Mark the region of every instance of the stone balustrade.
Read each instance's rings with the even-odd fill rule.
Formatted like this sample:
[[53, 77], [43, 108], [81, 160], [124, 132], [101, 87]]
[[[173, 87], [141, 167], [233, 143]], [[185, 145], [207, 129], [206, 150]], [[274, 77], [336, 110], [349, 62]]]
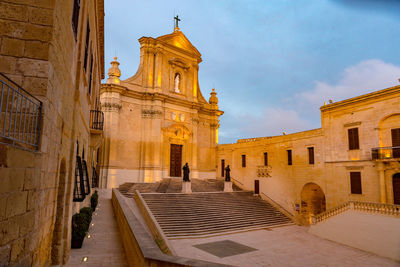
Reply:
[[321, 222], [331, 217], [346, 211], [350, 209], [351, 210], [361, 211], [366, 212], [379, 214], [384, 215], [400, 216], [400, 205], [386, 204], [380, 203], [362, 202], [352, 201], [348, 201], [336, 207], [319, 214], [311, 217], [312, 224], [317, 224], [315, 223]]

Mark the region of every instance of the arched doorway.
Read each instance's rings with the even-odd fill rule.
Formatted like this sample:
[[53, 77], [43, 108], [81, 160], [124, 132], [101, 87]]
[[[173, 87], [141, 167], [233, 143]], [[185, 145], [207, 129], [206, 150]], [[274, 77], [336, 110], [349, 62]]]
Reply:
[[400, 173], [395, 173], [397, 174], [394, 174], [392, 179], [393, 185], [393, 198], [394, 204], [400, 205]]
[[326, 210], [326, 206], [325, 195], [320, 186], [314, 183], [307, 183], [303, 188], [301, 194], [301, 213], [305, 215], [316, 215], [325, 211]]

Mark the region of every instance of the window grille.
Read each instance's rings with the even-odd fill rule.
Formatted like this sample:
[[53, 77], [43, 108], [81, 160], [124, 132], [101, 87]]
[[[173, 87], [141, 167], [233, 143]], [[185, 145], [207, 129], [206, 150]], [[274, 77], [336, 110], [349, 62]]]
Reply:
[[92, 188], [97, 188], [98, 186], [98, 181], [99, 183], [98, 178], [99, 180], [96, 169], [93, 165], [92, 168]]
[[25, 90], [0, 72], [0, 143], [15, 145], [24, 147], [28, 149], [38, 149], [40, 137], [41, 119], [42, 102], [40, 101]]
[[76, 158], [75, 178], [74, 190], [73, 201], [76, 202], [82, 202], [85, 198], [86, 196], [84, 186], [83, 173], [82, 164], [80, 156], [77, 155]]
[[90, 194], [90, 188], [89, 177], [87, 168], [87, 164], [85, 160], [82, 160], [83, 177], [84, 189], [85, 196], [86, 195]]

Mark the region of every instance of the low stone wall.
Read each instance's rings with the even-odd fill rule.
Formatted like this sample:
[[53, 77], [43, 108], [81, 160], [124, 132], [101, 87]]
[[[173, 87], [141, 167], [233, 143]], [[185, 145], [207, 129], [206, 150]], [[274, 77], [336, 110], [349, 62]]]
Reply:
[[132, 208], [133, 200], [126, 198], [117, 190], [113, 188], [112, 195], [112, 202], [117, 222], [120, 232], [129, 266], [141, 266], [145, 267], [150, 266], [162, 266], [166, 267], [179, 266], [192, 266], [196, 267], [217, 266], [230, 266], [204, 261], [163, 254], [160, 250], [156, 243], [139, 221], [134, 213]]
[[136, 190], [135, 195], [135, 200], [138, 207], [148, 227], [153, 236], [153, 237], [160, 249], [163, 253], [172, 255], [176, 253], [173, 252], [172, 246], [168, 244], [168, 241], [163, 232], [161, 228], [152, 214], [146, 203], [138, 190]]

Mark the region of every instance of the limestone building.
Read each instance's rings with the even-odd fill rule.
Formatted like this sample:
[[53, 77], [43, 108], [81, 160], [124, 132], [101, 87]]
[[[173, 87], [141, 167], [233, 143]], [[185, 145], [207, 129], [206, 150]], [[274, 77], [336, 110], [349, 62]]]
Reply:
[[258, 138], [240, 139], [234, 144], [218, 145], [218, 177], [224, 177], [224, 166], [230, 165], [234, 182], [241, 187], [250, 190], [254, 190], [259, 193], [261, 197], [277, 203], [291, 214], [300, 218], [309, 215], [315, 215], [349, 201], [356, 201], [376, 203], [400, 204], [400, 156], [399, 152], [400, 144], [400, 86], [396, 86], [338, 102], [326, 104], [320, 108], [322, 128], [292, 134]]
[[105, 115], [104, 142], [102, 147], [101, 156], [100, 178], [102, 187], [116, 187], [125, 182], [155, 182], [167, 177], [181, 177], [181, 170], [184, 163], [188, 162], [191, 170], [191, 178], [215, 178], [215, 165], [216, 147], [218, 140], [219, 116], [224, 113], [218, 109], [218, 101], [214, 88], [207, 103], [201, 92], [198, 79], [198, 73], [199, 65], [202, 60], [200, 52], [195, 48], [177, 26], [173, 33], [156, 38], [148, 37], [140, 37], [140, 64], [136, 74], [125, 80], [120, 81], [119, 63], [115, 57], [109, 70], [107, 82], [102, 85], [100, 98], [103, 111]]
[[[90, 189], [97, 158], [96, 152], [102, 140], [101, 111], [98, 110], [101, 78], [104, 78], [104, 0], [62, 0], [20, 1], [8, 0], [0, 2], [0, 187], [0, 266], [60, 266], [68, 260], [71, 244], [71, 218], [80, 208], [89, 204]], [[77, 161], [87, 166], [84, 178], [76, 172]], [[84, 180], [84, 188], [80, 186]]]

